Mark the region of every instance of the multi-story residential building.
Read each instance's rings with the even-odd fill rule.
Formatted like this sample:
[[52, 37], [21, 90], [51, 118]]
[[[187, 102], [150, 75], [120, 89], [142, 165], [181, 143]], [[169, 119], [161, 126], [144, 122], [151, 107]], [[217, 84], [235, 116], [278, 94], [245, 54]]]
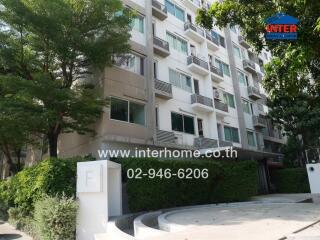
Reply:
[[209, 31], [201, 28], [195, 24], [196, 12], [200, 7], [208, 7], [212, 1], [188, 0], [123, 0], [125, 5], [136, 10], [139, 14], [133, 22], [131, 42], [132, 53], [127, 58], [116, 58], [114, 67], [105, 69], [102, 75], [96, 78], [97, 84], [102, 88], [105, 95], [111, 99], [110, 106], [106, 108], [102, 117], [95, 127], [97, 133], [95, 137], [67, 134], [61, 138], [59, 150], [61, 156], [96, 154], [98, 149], [111, 149], [143, 147], [167, 147], [177, 149], [221, 149], [232, 146], [238, 150], [239, 158], [248, 159], [278, 159], [279, 148], [285, 141], [267, 118], [266, 96], [261, 84], [264, 72], [263, 66], [271, 57], [269, 52], [265, 51], [258, 55], [253, 52], [237, 27], [220, 29], [216, 27]]

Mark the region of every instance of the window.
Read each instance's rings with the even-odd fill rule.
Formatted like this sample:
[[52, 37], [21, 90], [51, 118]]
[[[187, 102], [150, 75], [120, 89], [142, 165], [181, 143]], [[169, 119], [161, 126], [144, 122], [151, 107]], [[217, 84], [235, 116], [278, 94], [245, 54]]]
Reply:
[[212, 38], [218, 42], [220, 42], [220, 38], [219, 37], [220, 35], [216, 32], [212, 30], [211, 33]]
[[239, 79], [240, 84], [244, 85], [245, 86], [249, 85], [247, 83], [247, 82], [245, 74], [239, 71], [237, 71], [238, 81]]
[[144, 75], [144, 58], [140, 56], [133, 54], [128, 54], [124, 56], [117, 56], [113, 58], [113, 61], [115, 65], [126, 70], [142, 75]]
[[248, 131], [247, 130], [247, 134], [248, 144], [251, 146], [256, 146], [256, 140], [255, 142], [254, 132]]
[[182, 53], [188, 55], [188, 47], [187, 42], [176, 36], [168, 32], [167, 33], [167, 40], [169, 43], [170, 48]]
[[235, 142], [239, 143], [240, 142], [239, 139], [239, 133], [237, 128], [230, 127], [224, 126], [224, 131], [225, 139], [226, 141]]
[[177, 113], [173, 113], [172, 111], [171, 116], [172, 130], [186, 133], [193, 134], [195, 133], [194, 124], [194, 118], [189, 116], [183, 115]]
[[219, 36], [219, 42], [221, 46], [225, 48], [225, 38], [220, 35]]
[[235, 108], [235, 103], [234, 96], [232, 94], [228, 93], [224, 92], [226, 93], [223, 93], [224, 103], [228, 104], [229, 107], [234, 108]]
[[242, 100], [242, 103], [243, 111], [248, 114], [252, 114], [251, 110], [252, 108], [251, 107], [251, 103], [250, 102], [246, 100]]
[[175, 86], [191, 93], [192, 93], [192, 84], [191, 77], [181, 73], [169, 68], [169, 80], [171, 84]]
[[165, 1], [165, 6], [167, 7], [167, 11], [178, 19], [184, 22], [185, 22], [185, 14], [183, 10], [168, 0]]
[[240, 48], [234, 45], [233, 46], [233, 51], [235, 55], [236, 56], [240, 59], [242, 59], [242, 56]]
[[111, 119], [113, 119], [123, 121], [128, 121], [128, 101], [123, 100], [115, 98], [111, 98], [111, 116], [110, 114]]
[[110, 118], [116, 120], [128, 122], [141, 125], [145, 125], [145, 112], [144, 105], [116, 98], [112, 97], [111, 100], [111, 105]]
[[230, 70], [229, 65], [221, 61], [222, 60], [215, 59], [216, 67], [217, 67], [223, 71], [224, 75], [226, 75], [230, 77]]
[[145, 116], [144, 105], [138, 104], [137, 103], [129, 102], [129, 107], [130, 111], [129, 118], [130, 123], [133, 123], [141, 125], [145, 125]]
[[133, 29], [141, 33], [144, 33], [144, 17], [142, 16], [138, 16], [133, 19], [131, 25], [132, 23], [132, 29]]

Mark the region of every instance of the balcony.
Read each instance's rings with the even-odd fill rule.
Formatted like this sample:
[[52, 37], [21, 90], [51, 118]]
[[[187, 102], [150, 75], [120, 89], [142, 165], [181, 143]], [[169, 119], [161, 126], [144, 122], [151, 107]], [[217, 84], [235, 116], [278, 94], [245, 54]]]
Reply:
[[212, 139], [203, 137], [198, 137], [194, 139], [194, 146], [198, 149], [202, 149], [217, 148], [218, 146], [218, 141], [216, 139]]
[[156, 0], [152, 0], [152, 12], [153, 16], [157, 18], [162, 21], [168, 17], [167, 14], [167, 7]]
[[253, 122], [253, 126], [256, 128], [265, 128], [267, 124], [266, 119], [264, 117], [260, 116], [253, 116], [252, 118]]
[[187, 7], [193, 11], [197, 11], [201, 6], [201, 1], [199, 0], [182, 0], [182, 1], [186, 6]]
[[209, 31], [206, 31], [205, 33], [207, 41], [208, 39], [207, 43], [208, 49], [213, 50], [211, 51], [215, 51], [219, 50], [219, 40], [213, 37]]
[[184, 25], [184, 30], [186, 35], [195, 41], [199, 43], [203, 43], [205, 40], [205, 31], [198, 27], [194, 24], [190, 22], [186, 22]]
[[224, 117], [228, 115], [228, 105], [216, 99], [214, 99], [214, 105], [216, 113], [219, 116]]
[[162, 39], [155, 36], [153, 38], [153, 43], [154, 53], [162, 57], [166, 57], [170, 55], [170, 51], [169, 44], [167, 41], [163, 40]]
[[157, 143], [163, 145], [161, 144], [172, 145], [176, 145], [176, 141], [175, 134], [173, 132], [161, 130], [157, 129], [156, 136], [156, 141]]
[[260, 92], [257, 88], [252, 86], [248, 86], [248, 95], [251, 99], [256, 100], [261, 99], [262, 97], [261, 93]]
[[222, 70], [221, 69], [211, 65], [210, 66], [211, 77], [212, 81], [219, 83], [224, 81], [224, 75]]
[[201, 95], [196, 94], [192, 94], [191, 97], [191, 105], [193, 109], [203, 112], [213, 112], [214, 108], [213, 107], [213, 103], [212, 99]]
[[263, 78], [263, 75], [261, 73], [257, 73], [257, 80], [258, 82], [262, 82]]
[[209, 74], [209, 67], [207, 62], [195, 56], [191, 55], [192, 56], [188, 56], [187, 61], [188, 68], [189, 70], [194, 72], [203, 76], [205, 76]]
[[220, 140], [219, 141], [219, 147], [232, 147], [233, 145], [233, 143], [228, 141]]
[[248, 49], [249, 47], [250, 49], [250, 44], [247, 42], [243, 36], [238, 36], [238, 38], [239, 44]]
[[243, 59], [243, 68], [247, 71], [253, 74], [257, 73], [256, 72], [255, 65], [255, 63], [250, 60], [245, 59], [244, 61]]
[[171, 99], [173, 97], [172, 94], [172, 85], [169, 83], [156, 79], [155, 80], [154, 84], [155, 90], [155, 95], [160, 98], [167, 99]]

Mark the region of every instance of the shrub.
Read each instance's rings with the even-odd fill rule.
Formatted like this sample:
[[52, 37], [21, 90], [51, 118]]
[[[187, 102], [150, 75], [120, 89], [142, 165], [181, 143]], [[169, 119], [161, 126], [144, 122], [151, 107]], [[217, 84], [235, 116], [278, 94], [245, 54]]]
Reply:
[[68, 240], [75, 240], [76, 222], [76, 218], [78, 206], [76, 202], [72, 198], [68, 198], [64, 196], [61, 197], [47, 197], [35, 203], [34, 219], [37, 231], [40, 239], [45, 240], [61, 240], [59, 239]]
[[282, 169], [274, 170], [271, 173], [271, 181], [272, 183], [275, 187], [277, 193], [306, 193], [310, 192], [309, 182], [308, 179], [307, 172], [305, 168], [290, 168], [286, 169]]
[[75, 158], [73, 159], [50, 159], [44, 160], [32, 167], [25, 169], [6, 181], [0, 182], [0, 199], [12, 207], [17, 207], [22, 211], [28, 213], [32, 212], [35, 202], [42, 199], [46, 195], [54, 196], [63, 193], [68, 197], [75, 196], [76, 186], [76, 167], [78, 161], [83, 161], [84, 159]]
[[256, 163], [252, 161], [230, 162], [223, 162], [195, 160], [168, 160], [146, 159], [127, 159], [122, 162], [124, 170], [141, 168], [144, 173], [148, 172], [148, 168], [157, 170], [171, 169], [172, 173], [176, 173], [180, 169], [185, 169], [189, 168], [194, 169], [202, 169], [207, 168], [209, 173], [209, 179], [181, 179], [173, 176], [169, 179], [155, 177], [151, 179], [147, 177], [142, 177], [142, 179], [127, 179], [127, 187], [129, 207], [132, 212], [138, 211], [153, 210], [180, 206], [212, 203], [238, 201], [245, 201], [257, 193], [257, 167]]

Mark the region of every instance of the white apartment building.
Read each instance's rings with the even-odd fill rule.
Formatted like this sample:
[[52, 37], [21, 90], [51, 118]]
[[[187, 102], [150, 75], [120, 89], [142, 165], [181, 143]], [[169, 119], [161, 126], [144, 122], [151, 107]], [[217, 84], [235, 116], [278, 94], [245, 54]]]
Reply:
[[143, 147], [165, 147], [181, 149], [214, 149], [232, 146], [238, 150], [240, 159], [278, 159], [280, 147], [285, 141], [280, 133], [265, 116], [268, 111], [266, 104], [266, 96], [261, 84], [264, 72], [263, 65], [271, 59], [270, 52], [264, 51], [258, 55], [254, 53], [247, 42], [240, 34], [240, 30], [236, 27], [220, 29], [216, 27], [209, 31], [200, 28], [195, 24], [196, 12], [200, 7], [208, 7], [212, 1], [189, 0], [123, 0], [124, 5], [133, 9], [139, 14], [133, 22], [131, 42], [132, 50], [130, 57], [116, 59], [114, 67], [106, 69], [97, 80], [104, 92], [105, 96], [110, 97], [111, 103], [96, 126], [97, 135], [93, 138], [88, 136], [80, 136], [73, 134], [64, 135], [60, 141], [59, 151], [62, 156], [91, 154], [96, 155], [98, 149], [109, 149]]

